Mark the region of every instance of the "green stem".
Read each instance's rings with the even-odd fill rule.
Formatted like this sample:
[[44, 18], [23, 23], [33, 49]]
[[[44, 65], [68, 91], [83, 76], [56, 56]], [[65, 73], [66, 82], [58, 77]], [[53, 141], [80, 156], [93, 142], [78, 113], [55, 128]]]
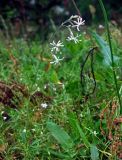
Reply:
[[102, 0], [98, 0], [100, 4], [101, 8], [103, 12], [105, 23], [106, 28], [107, 32], [107, 36], [110, 49], [111, 56], [112, 68], [114, 80], [116, 92], [119, 102], [120, 108], [119, 109], [119, 113], [122, 114], [122, 106], [121, 97], [119, 93], [119, 89], [118, 85], [117, 80], [115, 69], [115, 66], [113, 52], [112, 48], [111, 37], [109, 27], [107, 13], [103, 3]]
[[80, 11], [77, 6], [75, 0], [72, 0], [72, 2], [78, 14], [78, 15], [82, 17]]

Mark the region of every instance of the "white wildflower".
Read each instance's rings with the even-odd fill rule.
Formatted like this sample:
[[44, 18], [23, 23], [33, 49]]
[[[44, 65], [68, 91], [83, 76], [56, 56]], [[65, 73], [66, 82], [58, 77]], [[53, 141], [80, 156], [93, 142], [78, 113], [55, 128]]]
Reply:
[[93, 131], [93, 134], [96, 136], [98, 133], [95, 131]]
[[77, 21], [73, 21], [74, 25], [73, 23], [72, 27], [76, 27], [78, 32], [79, 31], [80, 31], [79, 27], [85, 24], [85, 20], [81, 19], [83, 18], [79, 16], [77, 17]]
[[8, 119], [6, 118], [8, 117], [3, 117], [4, 120]]
[[48, 104], [47, 106], [47, 103], [42, 103], [41, 106], [43, 108], [47, 108]]
[[54, 61], [50, 62], [51, 64], [55, 64], [55, 65], [59, 63], [60, 63], [60, 60], [61, 62], [64, 58], [65, 57], [61, 58], [60, 58], [55, 55], [53, 55]]
[[62, 22], [62, 26], [72, 27], [75, 28], [76, 27], [78, 32], [79, 30], [80, 32], [80, 26], [83, 26], [85, 24], [85, 20], [81, 19], [83, 18], [78, 15], [74, 15], [73, 17], [73, 14], [70, 18], [63, 23]]
[[47, 85], [44, 85], [44, 89], [47, 89]]
[[104, 26], [100, 24], [98, 27], [100, 29], [104, 29]]
[[23, 129], [23, 133], [26, 133], [26, 129]]
[[78, 39], [80, 35], [74, 36], [74, 35], [70, 28], [68, 28], [70, 32], [70, 36], [67, 37], [67, 41], [75, 41], [73, 42], [78, 43], [80, 41], [82, 41]]
[[61, 43], [63, 42], [60, 42], [60, 39], [57, 43], [54, 41], [51, 43], [49, 44], [52, 46], [51, 51], [52, 53], [54, 51], [59, 52], [60, 48], [61, 47], [65, 46]]

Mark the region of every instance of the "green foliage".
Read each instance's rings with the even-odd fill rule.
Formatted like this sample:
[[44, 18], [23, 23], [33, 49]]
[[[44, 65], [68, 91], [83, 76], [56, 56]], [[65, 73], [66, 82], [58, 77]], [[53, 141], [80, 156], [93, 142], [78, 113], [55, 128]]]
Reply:
[[99, 154], [98, 150], [96, 146], [92, 145], [90, 149], [91, 153], [91, 159], [94, 160], [99, 160]]
[[[65, 46], [62, 51], [65, 57], [63, 61], [56, 66], [49, 63], [52, 59], [50, 52], [48, 43], [42, 44], [38, 41], [28, 42], [23, 39], [17, 39], [11, 40], [11, 45], [9, 46], [6, 40], [0, 40], [0, 57], [1, 61], [0, 66], [0, 77], [2, 82], [5, 82], [11, 88], [10, 83], [14, 83], [24, 85], [27, 91], [27, 95], [25, 96], [20, 95], [21, 103], [17, 104], [17, 109], [15, 110], [0, 103], [0, 112], [4, 111], [10, 115], [10, 120], [5, 122], [0, 114], [0, 133], [1, 131], [0, 140], [0, 150], [2, 159], [12, 159], [14, 155], [20, 159], [43, 159], [41, 160], [50, 159], [50, 160], [57, 159], [90, 159], [94, 160], [101, 159], [108, 159], [115, 157], [111, 151], [111, 143], [108, 139], [108, 133], [109, 131], [107, 121], [106, 119], [110, 117], [109, 115], [113, 106], [113, 102], [117, 102], [114, 105], [118, 104], [117, 98], [114, 90], [114, 86], [110, 64], [109, 53], [108, 45], [104, 39], [104, 35], [100, 36], [96, 33], [92, 33], [90, 38], [87, 34], [85, 36], [81, 36], [81, 42], [77, 44], [68, 44], [64, 40]], [[81, 79], [80, 74], [82, 65], [91, 48], [97, 45], [98, 49], [93, 53], [94, 59], [93, 65], [96, 83], [96, 88], [94, 93], [88, 97], [86, 95], [82, 95]], [[118, 45], [117, 40], [112, 38], [112, 43], [114, 52], [114, 56], [118, 58], [119, 62], [115, 67], [120, 86], [120, 93], [121, 95], [122, 82], [121, 77], [122, 51], [122, 47]], [[31, 95], [37, 91], [40, 91], [51, 98], [51, 101], [48, 101], [48, 108], [41, 108], [41, 104], [46, 102], [39, 97], [36, 105], [30, 102]], [[83, 85], [87, 85], [90, 89], [94, 85], [92, 76], [91, 75], [91, 60], [89, 56], [84, 68], [84, 77], [90, 80]], [[108, 110], [102, 120], [100, 118], [101, 112], [108, 106]], [[102, 122], [102, 127], [105, 132], [104, 137], [100, 128]], [[113, 120], [116, 115], [116, 111], [112, 118]], [[113, 135], [116, 133], [112, 130], [111, 130]], [[62, 35], [62, 41], [64, 38]]]
[[[103, 38], [96, 33], [94, 33], [96, 32], [92, 33], [93, 38], [94, 37], [100, 48], [100, 50], [103, 56], [103, 64], [105, 65], [109, 65], [107, 66], [111, 67], [111, 63], [112, 65], [111, 60], [111, 54], [109, 44], [108, 46], [107, 42], [105, 42]], [[119, 59], [119, 57], [115, 56], [114, 55], [114, 60], [116, 64], [118, 63]]]
[[70, 136], [61, 128], [56, 124], [53, 122], [47, 122], [47, 127], [48, 129], [54, 137], [63, 148], [63, 149], [67, 151], [73, 147], [73, 142]]

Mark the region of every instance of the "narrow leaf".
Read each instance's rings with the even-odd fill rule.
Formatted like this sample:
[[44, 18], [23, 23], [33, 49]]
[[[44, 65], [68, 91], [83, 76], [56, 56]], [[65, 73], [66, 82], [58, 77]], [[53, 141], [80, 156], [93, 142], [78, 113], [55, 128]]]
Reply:
[[77, 125], [78, 130], [83, 141], [87, 148], [90, 147], [90, 144], [87, 138], [79, 124], [76, 122], [76, 127]]
[[[83, 130], [79, 124], [79, 123], [75, 114], [74, 113], [70, 114], [72, 115], [72, 123], [74, 127], [75, 125], [75, 128], [74, 128], [79, 134], [86, 147], [90, 147], [90, 144], [88, 140], [86, 135], [85, 134]], [[74, 121], [74, 122], [73, 123], [73, 121]]]

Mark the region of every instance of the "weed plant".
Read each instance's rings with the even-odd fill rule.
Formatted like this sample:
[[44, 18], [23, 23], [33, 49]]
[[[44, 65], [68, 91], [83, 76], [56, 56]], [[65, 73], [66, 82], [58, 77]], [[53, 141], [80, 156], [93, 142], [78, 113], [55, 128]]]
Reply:
[[[122, 118], [120, 114], [120, 104], [122, 93], [122, 75], [121, 71], [122, 65], [122, 48], [114, 37], [111, 36], [108, 44], [105, 38], [105, 34], [103, 31], [100, 36], [95, 29], [91, 33], [91, 29], [79, 31], [79, 27], [75, 26], [78, 31], [74, 32], [69, 28], [55, 35], [55, 41], [47, 42], [41, 44], [37, 41], [28, 42], [23, 39], [15, 39], [8, 43], [6, 40], [0, 40], [0, 95], [0, 150], [0, 159], [3, 160], [55, 160], [63, 159], [70, 160], [92, 159], [93, 160], [118, 159], [122, 159], [122, 127], [121, 129]], [[84, 23], [80, 16], [72, 16], [69, 21], [65, 21], [64, 26], [67, 22], [74, 25], [74, 17], [82, 24]], [[116, 32], [118, 29], [111, 26], [110, 31]], [[118, 85], [115, 88], [115, 77]], [[111, 57], [112, 55], [114, 63], [113, 67]], [[113, 78], [113, 73], [117, 75]], [[70, 36], [66, 37], [69, 32]], [[80, 36], [76, 34], [79, 32]], [[111, 55], [111, 48], [113, 52]]]

